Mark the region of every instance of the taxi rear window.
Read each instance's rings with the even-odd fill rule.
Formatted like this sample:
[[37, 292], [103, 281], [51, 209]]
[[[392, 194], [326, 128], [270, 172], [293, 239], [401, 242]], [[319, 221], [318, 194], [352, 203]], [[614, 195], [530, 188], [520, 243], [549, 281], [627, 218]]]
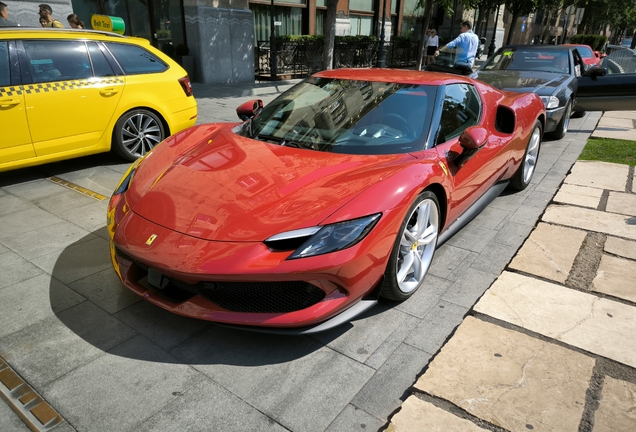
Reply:
[[140, 47], [126, 44], [114, 43], [106, 43], [106, 45], [116, 59], [119, 64], [127, 75], [136, 74], [156, 73], [165, 71], [169, 68], [165, 63], [148, 51]]

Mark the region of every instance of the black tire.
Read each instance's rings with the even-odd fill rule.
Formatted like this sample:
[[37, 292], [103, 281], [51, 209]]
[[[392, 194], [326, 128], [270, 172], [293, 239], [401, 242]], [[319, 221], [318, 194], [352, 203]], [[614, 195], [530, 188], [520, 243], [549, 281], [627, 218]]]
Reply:
[[542, 132], [542, 124], [538, 119], [534, 124], [521, 164], [511, 179], [509, 185], [510, 188], [516, 190], [523, 190], [530, 184], [536, 167], [540, 151]]
[[566, 134], [569, 127], [569, 123], [572, 111], [572, 101], [571, 99], [566, 102], [564, 115], [554, 131], [550, 133], [550, 137], [554, 139], [562, 139]]
[[586, 112], [587, 111], [573, 111], [571, 118], [581, 118], [585, 116]]
[[[385, 276], [380, 295], [388, 300], [402, 301], [412, 296], [422, 284], [424, 280], [434, 256], [438, 238], [440, 223], [440, 216], [439, 205], [436, 195], [429, 191], [421, 193], [409, 208], [398, 232], [385, 272]], [[420, 216], [420, 211], [425, 212], [421, 214], [423, 222], [422, 227], [417, 227], [418, 216]], [[412, 258], [412, 263], [408, 264], [409, 257]]]
[[142, 109], [136, 109], [127, 112], [120, 117], [115, 125], [113, 133], [113, 151], [118, 155], [131, 162], [144, 155], [154, 147], [166, 138], [165, 129], [161, 120], [156, 114], [148, 110]]

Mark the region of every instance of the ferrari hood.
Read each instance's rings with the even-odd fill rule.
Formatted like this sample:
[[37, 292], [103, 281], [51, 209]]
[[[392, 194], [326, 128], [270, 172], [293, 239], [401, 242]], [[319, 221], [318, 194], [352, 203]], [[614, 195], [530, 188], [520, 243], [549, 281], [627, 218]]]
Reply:
[[[175, 160], [167, 170], [154, 165], [150, 157], [140, 165], [129, 189], [137, 198], [132, 205], [133, 212], [159, 225], [178, 232], [199, 238], [218, 241], [261, 241], [278, 233], [317, 225], [358, 194], [398, 168], [404, 159], [414, 159], [410, 154], [373, 156], [365, 155], [347, 155], [287, 147], [254, 140], [233, 134], [229, 126], [222, 128]], [[146, 180], [135, 181], [138, 176]]]
[[535, 71], [477, 71], [473, 77], [498, 89], [516, 92], [533, 92], [541, 96], [552, 95], [556, 88], [567, 82], [570, 76], [566, 74]]

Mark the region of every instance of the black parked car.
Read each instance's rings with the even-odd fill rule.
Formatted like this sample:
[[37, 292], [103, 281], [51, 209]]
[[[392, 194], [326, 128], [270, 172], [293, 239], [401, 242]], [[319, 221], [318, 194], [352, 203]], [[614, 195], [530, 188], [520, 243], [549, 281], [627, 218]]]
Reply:
[[[501, 48], [476, 71], [471, 76], [501, 89], [517, 92], [534, 92], [540, 96], [546, 108], [547, 116], [545, 131], [558, 139], [563, 137], [567, 131], [572, 112], [582, 114], [587, 111], [633, 110], [636, 105], [636, 73], [608, 73], [608, 69], [603, 67], [591, 67], [587, 69], [576, 48], [564, 46], [536, 45], [513, 45]], [[603, 60], [607, 63], [611, 61], [611, 55]]]

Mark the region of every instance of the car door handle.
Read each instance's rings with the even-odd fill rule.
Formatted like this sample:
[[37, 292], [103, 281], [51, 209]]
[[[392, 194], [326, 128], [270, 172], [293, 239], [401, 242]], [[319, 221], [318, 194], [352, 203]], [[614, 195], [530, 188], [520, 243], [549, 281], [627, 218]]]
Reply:
[[21, 100], [19, 99], [3, 99], [1, 100], [0, 101], [0, 108], [5, 108], [10, 106], [17, 105], [21, 103]]
[[118, 90], [114, 88], [105, 88], [100, 90], [100, 94], [104, 96], [110, 96], [115, 94], [118, 93]]

